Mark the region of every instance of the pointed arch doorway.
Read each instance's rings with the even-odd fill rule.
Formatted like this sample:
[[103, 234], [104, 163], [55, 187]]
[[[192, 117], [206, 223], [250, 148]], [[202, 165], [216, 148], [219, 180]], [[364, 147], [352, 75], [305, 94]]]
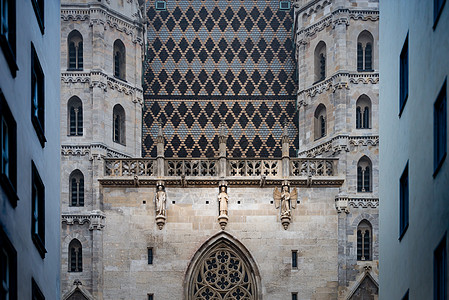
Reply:
[[185, 287], [185, 300], [262, 300], [260, 292], [260, 276], [254, 260], [246, 247], [228, 233], [224, 232], [220, 232], [205, 242], [195, 254], [188, 267], [184, 283]]

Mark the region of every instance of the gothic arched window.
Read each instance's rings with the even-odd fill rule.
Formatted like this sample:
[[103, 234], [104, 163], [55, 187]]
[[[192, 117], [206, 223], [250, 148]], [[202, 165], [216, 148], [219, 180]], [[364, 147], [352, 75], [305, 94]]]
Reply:
[[113, 141], [117, 143], [119, 143], [125, 145], [125, 112], [123, 108], [120, 104], [116, 104], [113, 109]]
[[78, 239], [74, 239], [70, 242], [69, 247], [69, 271], [72, 272], [82, 272], [82, 246], [79, 240]]
[[367, 129], [371, 128], [371, 101], [369, 97], [365, 95], [361, 95], [358, 99], [356, 103], [356, 128], [359, 129]]
[[373, 71], [373, 37], [371, 33], [365, 30], [359, 34], [357, 41], [357, 71]]
[[372, 259], [371, 255], [372, 233], [372, 228], [370, 223], [366, 220], [362, 220], [359, 224], [357, 228], [357, 260], [361, 260], [363, 261]]
[[357, 165], [357, 191], [360, 192], [371, 192], [372, 190], [372, 165], [370, 160], [367, 156], [363, 156], [359, 161]]
[[244, 299], [253, 300], [257, 299], [255, 281], [254, 276], [249, 265], [244, 258], [236, 251], [224, 243], [220, 243], [205, 255], [197, 264], [190, 283], [190, 290], [189, 299], [195, 300], [212, 299], [232, 300], [233, 299]]
[[74, 96], [68, 101], [68, 135], [73, 136], [82, 136], [83, 134], [83, 114], [82, 103], [80, 99], [78, 97]]
[[314, 120], [314, 133], [315, 139], [323, 138], [326, 134], [326, 120], [327, 122], [326, 115], [326, 108], [323, 104], [319, 104], [316, 110], [315, 109]]
[[69, 179], [70, 183], [69, 182], [70, 188], [70, 206], [84, 206], [84, 177], [81, 171], [79, 170], [74, 170], [71, 174]]
[[68, 39], [68, 69], [71, 70], [82, 70], [83, 68], [83, 40], [82, 36], [79, 31], [75, 30], [74, 30], [69, 34]]
[[126, 74], [126, 52], [125, 47], [122, 41], [118, 39], [114, 42], [113, 48], [113, 52], [114, 72], [114, 76], [120, 79], [125, 80]]
[[322, 41], [320, 41], [316, 47], [314, 56], [315, 64], [314, 62], [315, 68], [315, 76], [314, 81], [315, 83], [324, 80], [326, 77], [326, 44]]

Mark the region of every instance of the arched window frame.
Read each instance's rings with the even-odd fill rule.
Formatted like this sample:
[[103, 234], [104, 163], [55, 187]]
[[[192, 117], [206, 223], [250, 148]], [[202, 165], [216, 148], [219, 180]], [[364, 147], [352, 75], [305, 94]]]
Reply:
[[125, 112], [123, 108], [120, 104], [116, 104], [113, 109], [113, 121], [112, 119], [113, 125], [112, 123], [113, 130], [112, 135], [113, 133], [113, 141], [120, 144], [125, 145], [126, 137], [126, 132], [125, 128], [126, 118]]
[[68, 36], [67, 43], [67, 47], [68, 60], [67, 62], [68, 70], [76, 70], [78, 71], [83, 70], [83, 38], [80, 32], [76, 30], [72, 30]]
[[327, 122], [326, 107], [321, 102], [317, 107], [314, 114], [314, 134], [315, 140], [319, 139], [326, 136], [327, 132]]
[[70, 206], [76, 207], [80, 207], [84, 206], [85, 199], [84, 194], [84, 178], [83, 173], [79, 170], [78, 169], [73, 171], [70, 175], [69, 180], [69, 188], [70, 198], [69, 200]]
[[357, 227], [357, 260], [360, 261], [367, 261], [372, 260], [372, 227], [369, 221], [365, 220], [362, 220]]
[[113, 48], [113, 55], [114, 77], [124, 80], [126, 79], [126, 50], [125, 46], [121, 40], [117, 39], [114, 43]]
[[372, 118], [371, 112], [372, 112], [371, 106], [371, 102], [370, 98], [366, 95], [361, 95], [358, 99], [356, 103], [356, 129], [369, 129], [371, 128]]
[[359, 34], [357, 41], [357, 71], [362, 72], [373, 72], [373, 60], [374, 62], [373, 47], [374, 39], [372, 35], [369, 31], [365, 30]]
[[67, 125], [68, 131], [68, 135], [71, 136], [82, 136], [83, 134], [83, 113], [82, 102], [78, 97], [74, 96], [69, 99], [69, 100], [67, 104], [68, 112], [67, 111], [68, 121]]
[[314, 83], [320, 82], [326, 78], [326, 62], [327, 58], [326, 49], [326, 44], [322, 41], [320, 41], [317, 45], [315, 49], [314, 56], [315, 64], [314, 62], [315, 67], [314, 78]]
[[68, 256], [69, 254], [68, 261], [68, 271], [71, 272], [82, 272], [82, 246], [81, 242], [77, 239], [73, 239], [70, 243], [69, 246]]
[[363, 156], [358, 162], [357, 167], [357, 192], [372, 192], [372, 165], [371, 161], [367, 156]]

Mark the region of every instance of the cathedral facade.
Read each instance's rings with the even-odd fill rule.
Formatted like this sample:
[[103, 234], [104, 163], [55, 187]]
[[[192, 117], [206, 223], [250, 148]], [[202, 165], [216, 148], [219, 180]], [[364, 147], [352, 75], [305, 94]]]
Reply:
[[366, 296], [377, 300], [378, 278], [378, 2], [346, 0], [291, 1], [231, 1], [171, 0], [165, 1], [62, 1], [61, 11], [61, 299], [361, 299]]

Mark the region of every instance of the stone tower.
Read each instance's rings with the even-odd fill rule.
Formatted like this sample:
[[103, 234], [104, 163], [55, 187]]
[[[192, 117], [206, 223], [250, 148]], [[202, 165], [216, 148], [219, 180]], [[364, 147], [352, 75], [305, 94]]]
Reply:
[[66, 0], [61, 3], [61, 144], [61, 214], [62, 218], [61, 245], [61, 298], [83, 299], [81, 294], [90, 299], [101, 299], [102, 274], [102, 230], [105, 218], [101, 201], [98, 178], [103, 172], [103, 157], [139, 157], [141, 152], [141, 120], [143, 97], [141, 81], [142, 57], [145, 37], [142, 14], [142, 1], [133, 0], [71, 1]]
[[[338, 157], [338, 168], [345, 179], [335, 199], [338, 216], [338, 273], [339, 295], [350, 295], [355, 298], [361, 295], [362, 290], [377, 291], [378, 261], [378, 151], [379, 137], [378, 133], [379, 77], [379, 32], [378, 28], [379, 12], [379, 1], [367, 1], [325, 0], [321, 1], [296, 1], [297, 34], [296, 39], [296, 53], [299, 69], [298, 98], [297, 103], [299, 119], [299, 157]], [[368, 246], [365, 250], [365, 243], [368, 239]], [[355, 290], [360, 283], [360, 290]]]

